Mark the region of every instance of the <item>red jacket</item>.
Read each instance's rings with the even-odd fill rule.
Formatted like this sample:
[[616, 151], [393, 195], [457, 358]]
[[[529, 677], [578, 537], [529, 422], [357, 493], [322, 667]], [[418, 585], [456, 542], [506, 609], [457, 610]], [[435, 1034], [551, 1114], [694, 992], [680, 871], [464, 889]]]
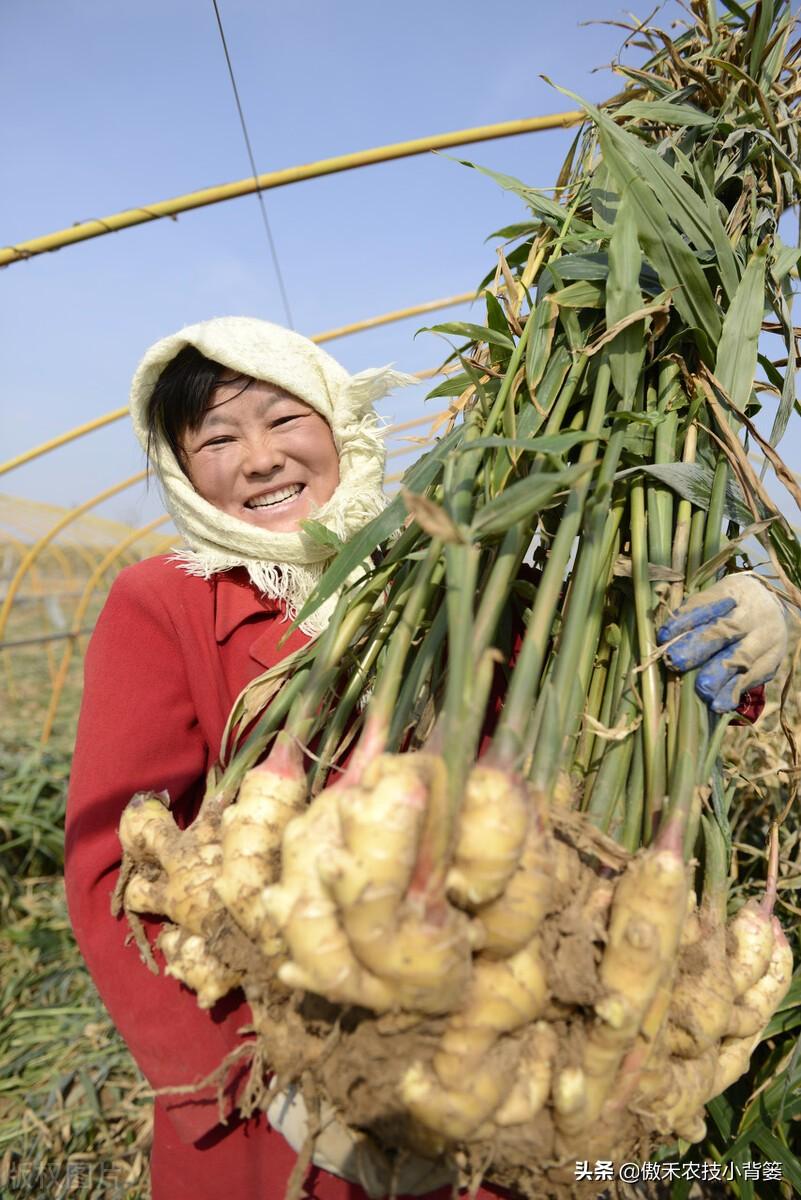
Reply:
[[[216, 761], [223, 729], [234, 699], [246, 683], [307, 640], [296, 630], [279, 651], [277, 643], [287, 628], [280, 605], [257, 595], [241, 569], [206, 580], [190, 576], [163, 556], [126, 568], [115, 581], [86, 653], [84, 694], [68, 799], [65, 869], [68, 905], [76, 937], [104, 1004], [153, 1088], [194, 1083], [211, 1073], [239, 1040], [237, 1030], [250, 1021], [250, 1010], [239, 992], [225, 998], [209, 1013], [198, 1008], [193, 993], [165, 974], [153, 975], [141, 961], [135, 945], [126, 943], [127, 922], [111, 917], [110, 900], [121, 860], [117, 829], [122, 810], [136, 790], [168, 790], [177, 822], [184, 827], [196, 813], [207, 769]], [[156, 1098], [152, 1169], [152, 1200], [282, 1200], [296, 1156], [281, 1135], [271, 1130], [263, 1117], [221, 1125], [213, 1089], [189, 1096]], [[312, 1167], [307, 1177], [305, 1194], [324, 1200], [367, 1200], [362, 1189]]]

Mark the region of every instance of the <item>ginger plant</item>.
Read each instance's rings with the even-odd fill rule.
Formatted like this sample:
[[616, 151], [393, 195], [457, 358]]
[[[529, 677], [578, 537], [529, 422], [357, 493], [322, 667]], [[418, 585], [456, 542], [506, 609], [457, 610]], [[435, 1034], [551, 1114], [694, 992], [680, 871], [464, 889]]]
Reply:
[[[745, 439], [760, 445], [781, 481], [795, 487], [774, 448], [794, 408], [790, 274], [799, 257], [778, 236], [780, 215], [798, 202], [798, 47], [787, 5], [733, 6], [724, 18], [695, 0], [692, 21], [680, 36], [638, 27], [651, 57], [603, 109], [591, 107], [559, 179], [558, 201], [502, 176], [533, 214], [506, 260], [506, 299], [488, 292], [485, 337], [453, 353], [463, 370], [435, 392], [459, 395], [449, 433], [406, 474], [404, 492], [339, 553], [299, 619], [339, 590], [331, 625], [284, 680], [276, 671], [263, 709], [241, 698], [199, 820], [186, 832], [167, 831], [168, 812], [136, 799], [120, 828], [127, 861], [118, 897], [129, 911], [161, 911], [174, 925], [161, 939], [171, 968], [208, 1002], [229, 982], [240, 982], [252, 1006], [261, 1055], [277, 1073], [264, 1094], [297, 1079], [392, 1156], [411, 1150], [532, 1195], [576, 1191], [575, 1159], [640, 1157], [672, 1139], [702, 1139], [705, 1104], [737, 1079], [790, 984], [793, 958], [774, 910], [778, 871], [774, 835], [763, 899], [729, 914], [731, 830], [717, 757], [729, 718], [713, 717], [695, 692], [693, 671], [680, 679], [665, 670], [654, 637], [663, 616], [761, 544], [787, 603], [801, 601], [801, 545], [749, 462]], [[767, 439], [754, 422], [765, 388], [780, 393], [773, 429]], [[768, 359], [760, 343], [766, 306], [785, 358]]]

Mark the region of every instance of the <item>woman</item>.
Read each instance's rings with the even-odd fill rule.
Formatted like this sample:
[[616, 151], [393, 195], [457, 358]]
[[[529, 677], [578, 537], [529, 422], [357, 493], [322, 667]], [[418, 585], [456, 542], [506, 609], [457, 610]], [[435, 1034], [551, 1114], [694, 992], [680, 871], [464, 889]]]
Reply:
[[[213, 1087], [192, 1091], [242, 1041], [237, 1031], [249, 1021], [249, 1009], [238, 992], [205, 1013], [197, 1007], [193, 994], [161, 970], [156, 976], [143, 969], [123, 921], [112, 919], [109, 904], [119, 870], [118, 821], [134, 792], [165, 789], [179, 824], [185, 827], [197, 812], [207, 771], [218, 758], [221, 737], [233, 700], [249, 681], [317, 633], [326, 620], [325, 606], [278, 647], [287, 625], [318, 580], [331, 552], [301, 531], [301, 522], [312, 516], [345, 540], [382, 509], [383, 454], [372, 401], [409, 379], [385, 368], [352, 377], [327, 354], [301, 336], [256, 319], [221, 318], [190, 327], [150, 348], [135, 375], [130, 398], [134, 427], [162, 484], [168, 508], [188, 548], [175, 555], [150, 559], [123, 570], [112, 588], [87, 652], [85, 688], [68, 803], [66, 862], [67, 895], [76, 937], [110, 1015], [154, 1088], [184, 1087], [184, 1093], [156, 1097], [152, 1162], [152, 1200], [282, 1198], [297, 1156], [264, 1117], [243, 1121], [235, 1115], [236, 1097], [248, 1072], [244, 1064], [228, 1073], [220, 1112]], [[709, 603], [709, 591], [684, 621], [674, 653], [681, 670], [711, 659], [704, 679], [726, 680], [708, 699], [739, 700], [736, 683], [753, 683], [740, 664], [748, 661], [746, 627], [766, 624], [751, 613], [737, 624], [741, 604], [727, 596]], [[306, 1180], [307, 1193], [328, 1200], [364, 1196], [362, 1189], [314, 1167]], [[335, 1130], [316, 1159], [333, 1171], [344, 1171]], [[288, 1116], [271, 1112], [297, 1147], [304, 1137], [296, 1104]], [[778, 604], [758, 585], [772, 617]], [[159, 927], [145, 921], [151, 943]], [[741, 655], [732, 668], [729, 645]]]

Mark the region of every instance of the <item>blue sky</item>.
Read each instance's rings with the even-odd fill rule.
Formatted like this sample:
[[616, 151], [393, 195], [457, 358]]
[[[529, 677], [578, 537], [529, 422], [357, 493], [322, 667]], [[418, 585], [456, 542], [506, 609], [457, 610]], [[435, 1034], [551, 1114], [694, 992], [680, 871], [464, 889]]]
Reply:
[[[398, 5], [352, 0], [282, 3], [218, 0], [260, 172], [419, 136], [571, 108], [573, 104], [540, 79], [542, 73], [592, 99], [601, 99], [619, 86], [609, 72], [591, 73], [614, 56], [624, 35], [620, 29], [579, 23], [602, 16], [626, 20], [622, 9], [581, 0], [508, 6], [494, 10], [476, 0], [406, 0]], [[0, 204], [4, 245], [82, 221], [250, 174], [211, 0], [142, 0], [126, 5], [97, 0], [7, 0], [0, 11], [0, 152], [7, 171]], [[283, 321], [283, 310], [254, 195], [75, 245], [10, 267], [2, 273], [3, 458], [124, 403], [135, 364], [149, 343], [191, 321], [234, 312]], [[447, 157], [427, 155], [297, 184], [265, 195], [296, 327], [308, 334], [385, 311], [471, 289], [495, 260], [488, 233], [526, 215], [520, 202]], [[126, 423], [120, 423], [2, 478], [1, 491], [71, 506], [142, 467], [142, 455]], [[408, 371], [433, 366], [445, 356], [438, 338], [414, 330], [443, 316], [410, 320], [333, 343], [328, 347], [351, 371], [392, 361]], [[553, 184], [572, 135], [559, 130], [450, 151], [542, 187]], [[140, 525], [158, 512], [158, 497], [139, 488], [98, 510]], [[387, 418], [405, 419], [423, 412], [423, 388], [410, 389], [382, 406]], [[628, 9], [643, 18], [652, 6], [635, 0]], [[677, 4], [666, 4], [659, 24], [680, 13]], [[450, 315], [471, 319], [466, 306]]]

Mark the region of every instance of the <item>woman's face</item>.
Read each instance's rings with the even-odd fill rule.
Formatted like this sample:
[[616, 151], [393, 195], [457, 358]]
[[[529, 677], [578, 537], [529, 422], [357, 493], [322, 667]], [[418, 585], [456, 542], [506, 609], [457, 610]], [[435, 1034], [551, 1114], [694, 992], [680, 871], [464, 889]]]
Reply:
[[295, 396], [270, 383], [252, 380], [243, 384], [242, 377], [227, 373], [213, 390], [211, 404], [197, 430], [187, 430], [182, 439], [183, 465], [198, 494], [221, 511], [264, 529], [276, 532], [293, 532], [332, 496], [339, 481], [339, 461], [331, 430], [324, 418]]

